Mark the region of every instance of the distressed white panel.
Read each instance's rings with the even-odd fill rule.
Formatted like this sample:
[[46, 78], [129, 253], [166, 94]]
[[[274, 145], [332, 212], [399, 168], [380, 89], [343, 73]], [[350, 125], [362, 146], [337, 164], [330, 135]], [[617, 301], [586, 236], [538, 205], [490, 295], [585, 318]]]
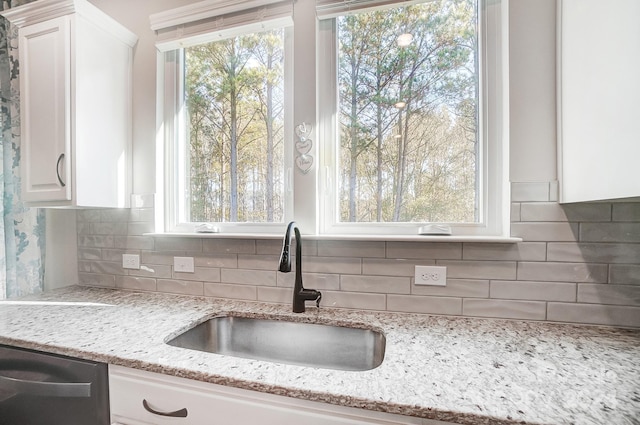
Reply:
[[637, 22], [640, 12], [640, 3], [636, 0], [619, 0], [604, 2], [597, 0], [562, 0], [559, 4], [558, 85], [559, 119], [559, 159], [561, 191], [561, 203], [632, 197], [640, 195], [640, 169], [637, 165], [637, 160], [640, 156], [640, 133], [636, 130], [640, 114], [640, 81], [637, 77], [640, 66], [640, 26]]

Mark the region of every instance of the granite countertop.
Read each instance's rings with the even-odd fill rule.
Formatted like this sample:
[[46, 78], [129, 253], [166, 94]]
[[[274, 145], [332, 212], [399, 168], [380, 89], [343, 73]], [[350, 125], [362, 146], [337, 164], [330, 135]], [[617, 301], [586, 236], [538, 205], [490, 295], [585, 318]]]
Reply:
[[[368, 312], [311, 307], [303, 314], [291, 314], [289, 306], [271, 304], [81, 287], [70, 287], [14, 301], [0, 301], [0, 343], [72, 356], [203, 381], [311, 400], [465, 424], [640, 424], [640, 330], [635, 330], [516, 321]], [[385, 360], [377, 369], [361, 372], [328, 370], [231, 357], [168, 346], [165, 341], [207, 318], [228, 313], [244, 316], [288, 318], [292, 320], [365, 326], [384, 331], [387, 341]]]

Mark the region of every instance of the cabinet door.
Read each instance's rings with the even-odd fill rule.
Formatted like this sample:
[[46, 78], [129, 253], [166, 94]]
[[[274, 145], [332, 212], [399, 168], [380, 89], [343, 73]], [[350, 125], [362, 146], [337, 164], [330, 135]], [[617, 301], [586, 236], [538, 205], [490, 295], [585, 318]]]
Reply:
[[559, 147], [560, 201], [564, 203], [623, 198], [640, 196], [640, 168], [637, 163], [640, 156], [640, 134], [637, 129], [640, 116], [640, 80], [638, 76], [640, 65], [640, 0], [618, 0], [614, 2], [604, 2], [600, 0], [561, 0], [559, 4], [558, 55], [558, 139]]
[[[112, 422], [129, 425], [167, 424], [186, 425], [227, 425], [248, 424], [281, 425], [406, 425], [428, 424], [439, 425], [444, 423], [388, 414], [301, 400], [193, 381], [113, 366], [110, 366], [110, 375], [109, 379]], [[149, 410], [156, 410], [155, 414]]]
[[71, 160], [70, 156], [71, 128], [71, 54], [71, 22], [69, 17], [63, 17], [21, 28], [19, 32], [20, 87], [21, 109], [21, 153], [22, 199], [28, 202], [51, 201], [65, 201], [71, 199]]

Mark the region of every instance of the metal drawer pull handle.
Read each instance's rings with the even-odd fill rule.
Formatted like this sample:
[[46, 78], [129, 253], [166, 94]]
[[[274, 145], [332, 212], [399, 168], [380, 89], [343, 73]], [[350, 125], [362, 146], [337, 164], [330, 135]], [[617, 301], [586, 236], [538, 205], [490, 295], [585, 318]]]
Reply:
[[0, 389], [35, 396], [58, 397], [63, 397], [86, 398], [91, 397], [91, 383], [62, 383], [34, 381], [12, 378], [0, 375]]
[[61, 161], [64, 159], [65, 155], [64, 153], [61, 153], [58, 158], [56, 165], [56, 175], [59, 182], [62, 187], [65, 187], [66, 185], [61, 178], [59, 171]]
[[143, 399], [143, 407], [149, 412], [153, 414], [162, 416], [183, 418], [187, 417], [188, 413], [187, 409], [185, 408], [172, 412], [161, 412], [154, 409], [150, 407], [146, 399]]

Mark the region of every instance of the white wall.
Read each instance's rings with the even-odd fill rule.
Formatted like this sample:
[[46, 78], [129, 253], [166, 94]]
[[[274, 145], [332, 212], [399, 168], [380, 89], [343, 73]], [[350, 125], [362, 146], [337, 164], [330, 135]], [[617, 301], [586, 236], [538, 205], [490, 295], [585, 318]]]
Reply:
[[46, 214], [46, 248], [44, 286], [47, 290], [65, 286], [73, 285], [78, 283], [77, 233], [76, 222], [76, 210], [51, 209], [47, 209]]
[[556, 153], [556, 94], [555, 90], [556, 12], [556, 0], [519, 0], [510, 2], [510, 111], [510, 181], [515, 182], [540, 182], [557, 180]]

